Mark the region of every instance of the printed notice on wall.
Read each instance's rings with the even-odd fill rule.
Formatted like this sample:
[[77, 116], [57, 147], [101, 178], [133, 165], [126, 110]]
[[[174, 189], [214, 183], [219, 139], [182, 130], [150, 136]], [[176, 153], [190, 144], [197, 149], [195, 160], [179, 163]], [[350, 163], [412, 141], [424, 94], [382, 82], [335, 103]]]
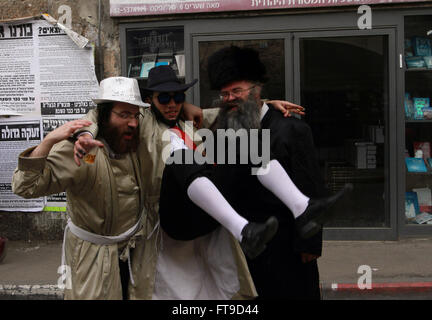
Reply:
[[50, 24], [44, 20], [33, 20], [16, 24], [0, 23], [0, 109], [14, 112], [27, 116], [67, 117], [84, 115], [90, 108], [94, 107], [91, 98], [97, 95], [97, 88], [98, 84], [95, 74], [92, 47], [79, 48], [63, 30]]
[[[95, 107], [91, 99], [98, 95], [98, 82], [95, 74], [94, 57], [94, 48], [89, 45], [83, 48], [79, 47], [62, 28], [43, 19], [32, 19], [4, 22], [0, 22], [0, 125], [9, 125], [10, 121], [26, 123], [27, 119], [38, 119], [41, 128], [40, 139], [59, 126], [68, 121], [83, 117], [89, 110]], [[48, 197], [46, 210], [65, 211], [66, 201], [65, 193]], [[7, 207], [16, 204], [15, 210], [36, 211], [36, 207], [31, 208], [36, 202], [27, 200], [29, 205], [18, 205], [20, 202], [8, 202], [8, 205], [0, 207], [0, 210], [8, 210]], [[9, 172], [9, 178], [2, 170], [2, 179], [11, 182], [13, 170]], [[15, 158], [15, 167], [18, 162]]]
[[41, 211], [45, 204], [45, 198], [29, 199], [25, 199], [12, 193], [12, 184], [11, 178], [17, 165], [17, 160], [20, 153], [28, 148], [38, 145], [41, 141], [41, 124], [40, 120], [17, 121], [0, 122], [0, 210], [7, 211]]

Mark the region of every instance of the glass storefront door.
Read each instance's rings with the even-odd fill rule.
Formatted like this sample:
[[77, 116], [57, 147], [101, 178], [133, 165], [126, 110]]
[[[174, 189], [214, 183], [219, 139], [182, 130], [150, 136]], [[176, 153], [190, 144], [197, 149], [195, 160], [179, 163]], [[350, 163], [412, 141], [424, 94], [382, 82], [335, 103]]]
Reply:
[[391, 217], [391, 204], [390, 199], [397, 190], [392, 190], [390, 182], [391, 177], [390, 170], [391, 162], [388, 155], [390, 150], [389, 117], [395, 107], [394, 92], [390, 92], [389, 78], [394, 79], [394, 71], [389, 69], [389, 42], [394, 41], [393, 34], [344, 35], [329, 32], [320, 34], [306, 33], [295, 36], [294, 63], [296, 67], [295, 80], [295, 88], [296, 100], [306, 108], [305, 120], [311, 126], [323, 176], [329, 191], [336, 192], [347, 182], [354, 184], [354, 191], [332, 208], [334, 217], [324, 226], [328, 229], [379, 229], [390, 234], [396, 219]]

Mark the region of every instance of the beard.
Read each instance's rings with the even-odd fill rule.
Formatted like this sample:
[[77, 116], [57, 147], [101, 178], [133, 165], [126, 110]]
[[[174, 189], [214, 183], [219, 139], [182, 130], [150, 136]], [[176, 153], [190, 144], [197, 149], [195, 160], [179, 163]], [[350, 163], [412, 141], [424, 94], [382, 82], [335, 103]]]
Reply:
[[170, 128], [176, 125], [180, 119], [183, 108], [183, 106], [182, 106], [178, 115], [176, 119], [174, 120], [170, 120], [165, 118], [164, 116], [159, 110], [154, 103], [155, 102], [151, 102], [151, 110], [154, 114], [156, 118], [159, 122], [165, 123]]
[[240, 129], [257, 129], [261, 128], [260, 109], [255, 99], [250, 95], [246, 101], [240, 99], [236, 99], [232, 101], [228, 102], [222, 102], [219, 106], [221, 109], [216, 122], [215, 129], [233, 129], [236, 131]]
[[[131, 152], [135, 152], [137, 149], [139, 143], [139, 139], [138, 128], [129, 128], [125, 130], [122, 130], [117, 127], [107, 125], [108, 126], [101, 131], [103, 137], [107, 142], [111, 149], [117, 154], [125, 154]], [[125, 139], [125, 136], [128, 136], [128, 139]]]
[[[231, 163], [233, 155], [235, 158], [235, 163], [239, 164], [248, 159], [251, 161], [252, 147], [242, 148], [242, 144], [244, 141], [251, 142], [251, 135], [254, 130], [261, 130], [261, 112], [256, 100], [252, 95], [249, 95], [247, 100], [238, 99], [228, 102], [222, 102], [219, 106], [221, 109], [214, 126], [215, 132], [218, 139], [217, 143], [218, 147], [222, 145], [225, 147], [225, 158], [223, 163]], [[235, 155], [229, 152], [235, 149]], [[220, 131], [222, 131], [224, 135], [219, 136]], [[223, 157], [223, 155], [218, 154], [217, 156]], [[220, 139], [224, 139], [224, 141], [218, 140]], [[245, 135], [247, 139], [244, 140]], [[234, 132], [230, 131], [231, 128]]]

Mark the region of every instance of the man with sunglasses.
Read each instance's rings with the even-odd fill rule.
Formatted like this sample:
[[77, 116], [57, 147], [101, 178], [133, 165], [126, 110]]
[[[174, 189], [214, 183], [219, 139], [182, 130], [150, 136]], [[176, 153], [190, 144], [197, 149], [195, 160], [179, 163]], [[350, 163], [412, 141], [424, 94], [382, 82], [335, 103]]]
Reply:
[[29, 149], [20, 154], [17, 168], [13, 174], [12, 188], [14, 193], [26, 198], [40, 197], [65, 191], [67, 195], [67, 207], [68, 221], [65, 231], [61, 268], [65, 282], [65, 299], [121, 299], [127, 297], [128, 283], [133, 281], [136, 261], [131, 261], [131, 252], [137, 238], [143, 236], [144, 232], [142, 217], [144, 192], [143, 181], [136, 152], [140, 141], [138, 126], [142, 113], [142, 108], [149, 105], [142, 102], [137, 80], [123, 77], [112, 77], [101, 81], [98, 98], [93, 100], [97, 105], [98, 115], [97, 122], [100, 130], [97, 136], [97, 145], [104, 145], [85, 158], [85, 165], [76, 166], [72, 157], [74, 145], [69, 139], [75, 130], [88, 126], [91, 122], [83, 119], [71, 121], [49, 133], [38, 146]]
[[170, 127], [176, 124], [179, 120], [180, 115], [184, 101], [185, 103], [185, 92], [180, 91], [178, 92], [154, 92], [152, 96], [149, 99], [151, 103], [151, 107], [158, 120], [164, 122]]

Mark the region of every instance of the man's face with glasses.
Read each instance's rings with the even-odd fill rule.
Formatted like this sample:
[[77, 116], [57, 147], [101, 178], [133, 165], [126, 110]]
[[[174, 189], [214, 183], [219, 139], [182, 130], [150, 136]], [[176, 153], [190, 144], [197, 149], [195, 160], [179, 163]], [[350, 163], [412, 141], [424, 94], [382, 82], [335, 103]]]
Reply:
[[[237, 109], [235, 107], [238, 102], [247, 101], [252, 89], [257, 89], [260, 87], [255, 84], [251, 82], [247, 81], [235, 81], [221, 88], [219, 95], [221, 101], [226, 102], [231, 105], [233, 109]], [[255, 96], [255, 98], [257, 101], [260, 99], [258, 91]]]
[[112, 149], [117, 153], [124, 153], [136, 150], [136, 148], [139, 142], [138, 133], [138, 129], [139, 119], [142, 115], [138, 106], [120, 102], [115, 102], [112, 109], [108, 126], [105, 130], [105, 137]]
[[152, 98], [152, 102], [155, 106], [158, 109], [165, 119], [170, 120], [176, 120], [180, 114], [183, 104], [185, 101], [185, 93], [181, 91], [176, 92], [154, 92]]

